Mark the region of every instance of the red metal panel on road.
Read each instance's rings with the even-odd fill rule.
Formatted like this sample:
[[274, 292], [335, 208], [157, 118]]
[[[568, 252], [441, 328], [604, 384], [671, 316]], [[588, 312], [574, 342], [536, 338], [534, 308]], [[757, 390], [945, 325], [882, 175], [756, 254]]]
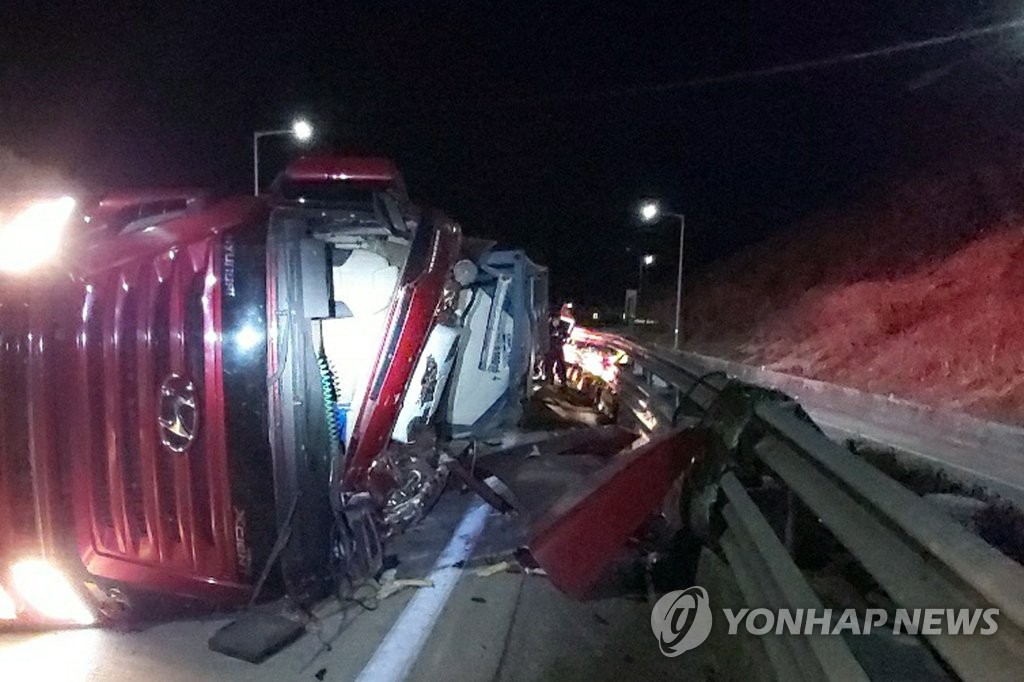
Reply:
[[707, 432], [689, 429], [668, 434], [634, 451], [620, 455], [620, 460], [597, 473], [582, 490], [573, 492], [559, 500], [537, 524], [530, 546], [533, 556], [559, 589], [577, 598], [585, 597], [638, 528], [661, 504], [676, 479], [690, 468], [706, 452]]

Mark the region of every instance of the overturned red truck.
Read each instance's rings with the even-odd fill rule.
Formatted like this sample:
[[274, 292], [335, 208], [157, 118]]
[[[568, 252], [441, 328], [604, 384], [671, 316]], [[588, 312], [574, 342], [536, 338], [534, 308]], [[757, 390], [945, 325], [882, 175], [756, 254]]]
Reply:
[[386, 537], [421, 518], [444, 487], [443, 442], [484, 434], [516, 420], [529, 386], [534, 359], [543, 349], [547, 300], [546, 273], [520, 252], [468, 237], [442, 212], [419, 207], [408, 199], [401, 176], [386, 159], [320, 156], [299, 159], [281, 175], [269, 196], [222, 198], [190, 189], [130, 192], [92, 197], [6, 198], [0, 209], [0, 624], [87, 624], [114, 618], [153, 597], [231, 607], [248, 601], [258, 585], [308, 603], [378, 570]]

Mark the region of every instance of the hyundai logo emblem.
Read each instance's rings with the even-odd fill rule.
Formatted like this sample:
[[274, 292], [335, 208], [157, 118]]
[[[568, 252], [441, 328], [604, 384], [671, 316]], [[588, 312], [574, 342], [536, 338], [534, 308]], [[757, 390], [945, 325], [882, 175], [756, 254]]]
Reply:
[[198, 428], [198, 412], [195, 396], [195, 388], [192, 382], [177, 374], [171, 374], [165, 379], [160, 388], [158, 421], [161, 443], [169, 450], [176, 453], [183, 453], [187, 451], [196, 437]]

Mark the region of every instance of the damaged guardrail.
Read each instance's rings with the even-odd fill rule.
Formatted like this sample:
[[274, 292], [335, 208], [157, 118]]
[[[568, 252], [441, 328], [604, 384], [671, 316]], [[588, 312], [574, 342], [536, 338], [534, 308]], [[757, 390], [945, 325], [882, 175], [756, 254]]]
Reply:
[[875, 394], [839, 385], [689, 352], [672, 353], [676, 362], [698, 373], [718, 371], [750, 384], [777, 389], [793, 396], [827, 433], [895, 449], [916, 459], [934, 463], [950, 475], [971, 485], [978, 485], [1022, 507], [1024, 502], [1024, 427], [991, 421], [957, 411], [920, 404], [890, 395]]
[[[707, 535], [706, 542], [725, 557], [747, 604], [772, 609], [821, 609], [821, 601], [792, 557], [793, 515], [802, 510], [822, 525], [899, 609], [998, 609], [998, 630], [992, 634], [961, 635], [921, 628], [920, 636], [945, 666], [963, 679], [1017, 679], [1024, 666], [1024, 569], [949, 516], [824, 435], [796, 403], [784, 395], [741, 384], [720, 371], [706, 372], [672, 353], [617, 336], [597, 334], [601, 342], [628, 353], [631, 361], [618, 375], [618, 418], [650, 435], [695, 422], [712, 429], [719, 440], [718, 457], [705, 462], [703, 472], [691, 478], [690, 526]], [[765, 652], [779, 679], [867, 679], [865, 661], [857, 659], [842, 636], [784, 636], [764, 638]], [[781, 525], [753, 501], [766, 475], [784, 487], [788, 502]]]

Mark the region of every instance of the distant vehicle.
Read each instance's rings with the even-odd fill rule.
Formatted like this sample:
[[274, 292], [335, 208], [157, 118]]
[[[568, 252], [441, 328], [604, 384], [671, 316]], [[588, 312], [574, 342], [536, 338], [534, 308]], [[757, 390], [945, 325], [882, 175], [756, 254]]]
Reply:
[[[438, 452], [453, 433], [477, 435], [514, 421], [529, 389], [530, 367], [542, 327], [536, 311], [546, 308], [546, 273], [520, 253], [467, 238], [445, 214], [410, 203], [398, 170], [386, 159], [320, 156], [299, 159], [281, 175], [269, 196], [220, 198], [192, 189], [129, 192], [95, 198], [40, 198], [0, 207], [0, 436], [0, 623], [86, 624], [118, 617], [155, 595], [223, 607], [247, 602], [259, 582], [307, 603], [378, 570], [383, 539], [421, 518], [444, 487], [446, 471]], [[466, 410], [464, 394], [486, 410]]]
[[599, 333], [581, 326], [573, 326], [568, 340], [564, 347], [565, 362], [568, 366], [568, 383], [579, 392], [587, 396], [600, 413], [611, 419], [616, 419], [618, 409], [619, 375], [622, 368], [629, 360], [625, 352], [608, 345], [606, 338]]

